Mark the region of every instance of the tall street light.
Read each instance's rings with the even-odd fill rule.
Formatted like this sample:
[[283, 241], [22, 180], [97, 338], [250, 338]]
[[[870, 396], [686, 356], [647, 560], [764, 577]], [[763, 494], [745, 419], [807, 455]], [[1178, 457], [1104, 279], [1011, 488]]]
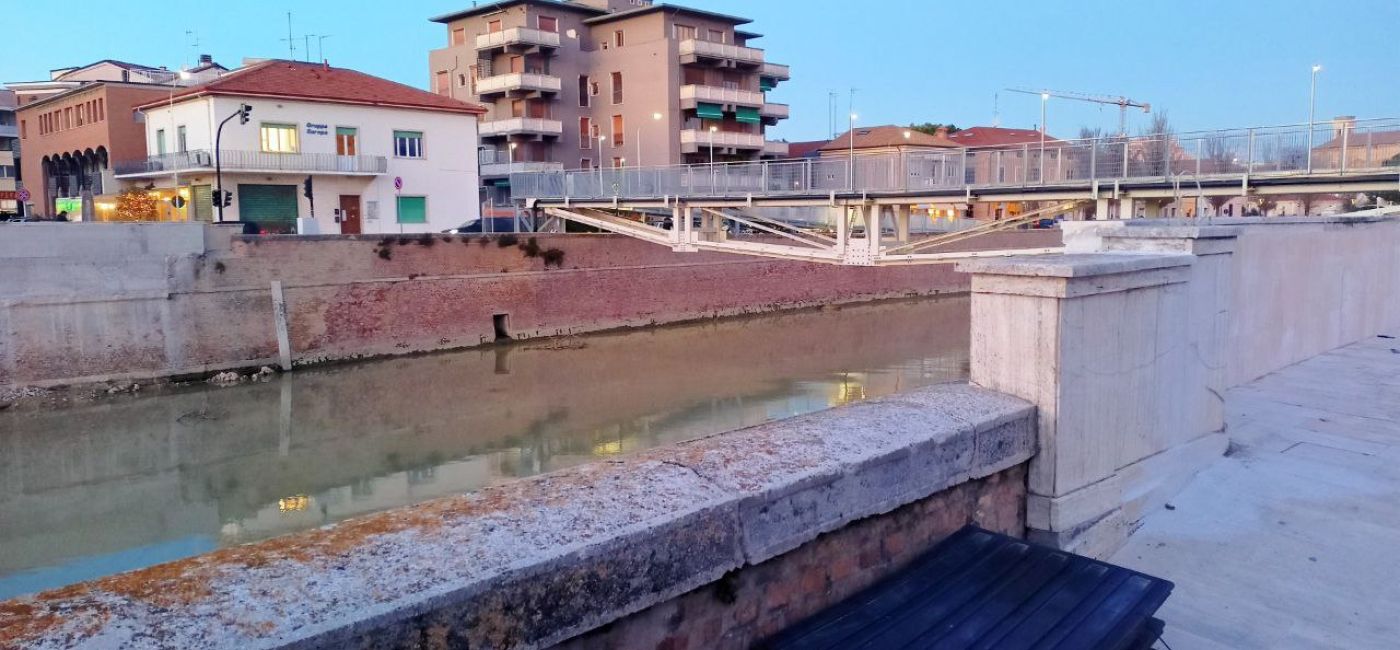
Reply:
[[854, 147], [855, 125], [859, 115], [852, 111], [849, 115], [848, 136], [848, 189], [853, 192], [855, 188], [855, 164]]
[[508, 146], [508, 174], [513, 174], [513, 169], [515, 157], [515, 151], [519, 145], [515, 142], [510, 142]]
[[600, 198], [605, 196], [604, 189], [604, 176], [603, 171], [605, 154], [604, 149], [607, 137], [604, 133], [598, 136], [599, 150], [598, 162], [599, 194]]
[[1313, 168], [1312, 159], [1314, 139], [1315, 107], [1315, 102], [1317, 79], [1318, 74], [1322, 69], [1321, 64], [1315, 64], [1311, 67], [1310, 102], [1309, 112], [1307, 145], [1308, 149], [1307, 156], [1307, 172], [1311, 173]]
[[[639, 126], [637, 130], [637, 151], [636, 166], [640, 168], [643, 164], [642, 149], [642, 128]], [[654, 112], [652, 115], [652, 119], [658, 122], [663, 118], [663, 114], [659, 112]]]
[[192, 74], [182, 67], [178, 74], [171, 77], [170, 94], [168, 109], [169, 126], [171, 135], [174, 139], [177, 156], [172, 162], [174, 195], [171, 199], [171, 205], [177, 217], [185, 201], [181, 198], [179, 173], [182, 162], [177, 154], [184, 154], [174, 116], [173, 111], [175, 92], [181, 81], [189, 80]]
[[1050, 97], [1049, 93], [1041, 93], [1042, 107], [1040, 124], [1039, 149], [1039, 163], [1038, 180], [1043, 183], [1044, 181], [1044, 162], [1046, 131], [1047, 109], [1048, 100]]
[[712, 125], [708, 128], [709, 138], [709, 145], [711, 176], [711, 191], [713, 192], [716, 184], [715, 163], [715, 135], [718, 130], [718, 126]]

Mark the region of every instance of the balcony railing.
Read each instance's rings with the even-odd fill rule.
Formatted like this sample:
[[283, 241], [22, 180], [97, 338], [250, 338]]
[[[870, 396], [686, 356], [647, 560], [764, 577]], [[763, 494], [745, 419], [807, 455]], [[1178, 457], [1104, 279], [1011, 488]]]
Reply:
[[693, 108], [695, 102], [702, 102], [760, 107], [764, 105], [764, 96], [762, 92], [733, 89], [702, 85], [686, 85], [681, 87], [680, 94], [681, 100], [690, 104], [685, 108]]
[[502, 31], [478, 35], [476, 39], [476, 46], [478, 50], [515, 46], [540, 47], [552, 47], [556, 48], [560, 46], [560, 37], [558, 33], [523, 27], [513, 27]]
[[563, 132], [562, 121], [544, 118], [508, 118], [481, 122], [479, 129], [480, 137], [497, 137], [518, 134], [525, 134], [555, 136], [561, 136]]
[[778, 119], [788, 119], [790, 115], [790, 108], [788, 104], [774, 103], [764, 103], [760, 110], [760, 116]]
[[760, 69], [760, 76], [769, 77], [781, 81], [791, 80], [789, 65], [765, 62]]
[[482, 176], [507, 176], [512, 173], [546, 172], [563, 171], [563, 163], [553, 162], [529, 161], [513, 159], [509, 150], [484, 150], [479, 152], [479, 159]]
[[[1168, 188], [1182, 198], [1196, 198], [1201, 185], [1237, 184], [1259, 180], [1380, 178], [1392, 184], [1400, 168], [1394, 141], [1400, 137], [1400, 119], [1361, 120], [1341, 127], [1325, 124], [1254, 128], [1146, 136], [1110, 137], [1067, 141], [1053, 139], [1006, 146], [891, 153], [824, 156], [816, 159], [700, 164], [620, 170], [620, 180], [607, 186], [628, 188], [621, 196], [639, 198], [819, 196], [831, 192], [916, 194], [922, 192], [953, 198], [988, 189], [1079, 191], [1125, 182]], [[511, 175], [514, 198], [612, 198], [617, 189], [600, 192], [590, 171]], [[760, 135], [715, 132], [714, 147], [743, 147], [769, 151]], [[710, 131], [686, 130], [681, 132], [681, 142], [692, 151], [709, 146]]]
[[558, 93], [562, 87], [562, 81], [559, 77], [538, 73], [508, 73], [482, 78], [477, 81], [476, 88], [478, 94], [484, 96], [519, 91], [532, 91]]
[[8, 125], [4, 124], [0, 124], [0, 137], [11, 138], [15, 138], [19, 137], [19, 134], [17, 126], [12, 124]]
[[695, 62], [701, 59], [730, 60], [757, 65], [764, 63], [764, 51], [760, 49], [695, 39], [690, 39], [679, 42], [679, 53], [683, 62]]
[[[284, 172], [360, 175], [377, 175], [387, 173], [387, 158], [383, 156], [344, 156], [326, 153], [273, 153], [237, 150], [223, 150], [220, 157], [222, 169], [230, 171]], [[189, 171], [212, 171], [216, 167], [213, 152], [205, 150], [190, 151], [152, 156], [144, 159], [116, 162], [113, 166], [114, 174], [119, 177], [142, 176], [154, 176]]]
[[738, 133], [719, 131], [713, 132], [694, 129], [687, 129], [680, 132], [682, 145], [694, 148], [705, 147], [727, 147], [759, 150], [763, 149], [765, 141], [763, 136], [758, 134]]

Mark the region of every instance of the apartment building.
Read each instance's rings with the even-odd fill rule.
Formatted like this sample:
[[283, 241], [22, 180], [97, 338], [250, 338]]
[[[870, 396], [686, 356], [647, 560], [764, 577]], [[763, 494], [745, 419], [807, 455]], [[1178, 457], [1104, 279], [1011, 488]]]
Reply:
[[19, 148], [18, 125], [16, 114], [16, 97], [12, 90], [0, 89], [0, 220], [8, 219], [21, 214], [17, 188], [18, 172], [18, 152]]
[[764, 51], [749, 45], [762, 35], [740, 29], [749, 19], [678, 6], [653, 4], [648, 0], [502, 0], [431, 19], [445, 26], [447, 45], [429, 53], [433, 91], [446, 96], [481, 103], [489, 109], [481, 124], [483, 179], [500, 192], [507, 188], [509, 172], [604, 167], [640, 166], [787, 157], [787, 144], [767, 140], [767, 129], [790, 115], [788, 106], [768, 101], [767, 93], [791, 76], [787, 66], [768, 62]]

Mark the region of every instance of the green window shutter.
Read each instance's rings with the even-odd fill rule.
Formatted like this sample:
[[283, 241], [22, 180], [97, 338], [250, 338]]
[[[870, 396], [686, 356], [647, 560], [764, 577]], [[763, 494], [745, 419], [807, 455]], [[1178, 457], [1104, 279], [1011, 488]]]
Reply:
[[357, 129], [349, 127], [336, 127], [336, 136], [355, 136], [357, 133]]
[[701, 102], [697, 104], [696, 112], [698, 117], [705, 119], [714, 119], [719, 120], [723, 119], [723, 115], [722, 106], [718, 104], [706, 103]]
[[749, 123], [757, 123], [761, 122], [760, 112], [758, 108], [748, 107], [738, 107], [736, 110], [736, 120], [740, 122]]
[[423, 134], [417, 131], [394, 131], [394, 138], [397, 139], [403, 138], [404, 139], [421, 139]]
[[775, 79], [768, 77], [760, 77], [760, 89], [764, 92], [772, 91], [776, 87], [777, 83]]
[[427, 223], [426, 206], [426, 197], [419, 197], [401, 196], [397, 198], [397, 211], [398, 223], [416, 224]]

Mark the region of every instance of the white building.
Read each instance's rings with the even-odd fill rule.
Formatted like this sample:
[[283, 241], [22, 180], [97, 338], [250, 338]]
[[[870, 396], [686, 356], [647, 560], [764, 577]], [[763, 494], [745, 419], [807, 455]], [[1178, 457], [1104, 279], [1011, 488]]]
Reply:
[[[264, 232], [301, 232], [305, 234], [413, 233], [442, 231], [479, 219], [477, 154], [480, 107], [350, 70], [309, 63], [275, 60], [257, 63], [137, 108], [144, 117], [148, 159], [115, 163], [116, 178], [131, 188], [153, 185], [163, 198], [179, 193], [188, 203], [176, 211], [175, 220], [218, 220], [215, 142], [222, 122], [222, 136], [218, 145], [223, 189], [232, 193], [232, 203], [223, 209], [222, 220], [256, 222]], [[252, 107], [246, 123], [237, 115], [244, 104]], [[309, 199], [303, 191], [309, 178], [313, 189]]]

